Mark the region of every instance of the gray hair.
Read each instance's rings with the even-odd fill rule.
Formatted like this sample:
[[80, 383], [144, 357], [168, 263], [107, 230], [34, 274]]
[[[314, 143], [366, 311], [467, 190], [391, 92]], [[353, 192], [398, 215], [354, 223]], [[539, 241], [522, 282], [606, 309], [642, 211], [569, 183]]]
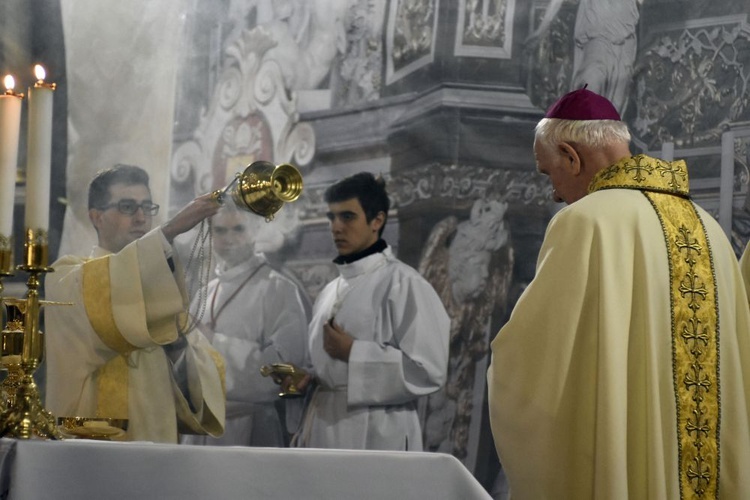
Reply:
[[627, 125], [623, 121], [609, 120], [569, 120], [554, 118], [544, 118], [535, 126], [535, 136], [536, 140], [546, 145], [552, 146], [561, 142], [576, 143], [592, 147], [604, 147], [614, 144], [624, 143], [629, 145], [631, 138]]

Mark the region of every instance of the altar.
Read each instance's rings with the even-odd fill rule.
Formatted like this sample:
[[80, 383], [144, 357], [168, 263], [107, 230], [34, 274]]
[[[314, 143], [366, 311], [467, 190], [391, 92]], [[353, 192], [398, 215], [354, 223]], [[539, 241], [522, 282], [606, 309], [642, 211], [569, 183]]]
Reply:
[[490, 499], [489, 495], [461, 463], [453, 456], [439, 453], [231, 447], [172, 445], [137, 442], [116, 443], [85, 440], [45, 441], [5, 439], [0, 441], [0, 498], [12, 500], [38, 500], [44, 498], [129, 500], [135, 498], [173, 499], [178, 500], [229, 499], [399, 499], [461, 500]]

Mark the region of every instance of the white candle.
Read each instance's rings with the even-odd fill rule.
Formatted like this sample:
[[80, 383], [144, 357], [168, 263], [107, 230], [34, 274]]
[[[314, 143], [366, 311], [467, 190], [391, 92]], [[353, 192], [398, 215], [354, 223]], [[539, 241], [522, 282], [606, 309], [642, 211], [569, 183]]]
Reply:
[[44, 82], [45, 72], [42, 66], [36, 64], [35, 69], [37, 81], [33, 88], [28, 89], [29, 109], [28, 116], [26, 187], [25, 224], [26, 229], [48, 231], [49, 223], [49, 209], [51, 166], [51, 145], [54, 84], [48, 84]]
[[23, 95], [13, 93], [15, 82], [11, 75], [7, 75], [4, 79], [4, 83], [7, 90], [0, 97], [0, 235], [11, 237], [13, 229], [13, 216], [19, 137], [22, 101]]

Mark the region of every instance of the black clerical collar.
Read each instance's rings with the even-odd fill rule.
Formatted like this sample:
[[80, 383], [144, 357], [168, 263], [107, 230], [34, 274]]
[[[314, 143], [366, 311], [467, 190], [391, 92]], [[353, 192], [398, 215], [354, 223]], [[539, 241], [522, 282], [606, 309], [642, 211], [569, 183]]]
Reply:
[[349, 264], [373, 254], [381, 252], [387, 248], [387, 244], [384, 239], [380, 239], [365, 250], [347, 255], [340, 255], [332, 261], [336, 264]]

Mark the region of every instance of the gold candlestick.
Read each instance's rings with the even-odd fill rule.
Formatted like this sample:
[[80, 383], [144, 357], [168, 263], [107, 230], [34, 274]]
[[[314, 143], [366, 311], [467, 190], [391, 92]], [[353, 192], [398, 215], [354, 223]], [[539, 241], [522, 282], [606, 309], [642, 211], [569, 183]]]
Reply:
[[[24, 264], [17, 267], [29, 274], [25, 299], [5, 300], [17, 307], [23, 316], [22, 330], [23, 334], [20, 352], [20, 381], [14, 397], [7, 398], [10, 404], [0, 415], [0, 435], [25, 439], [29, 439], [35, 436], [43, 438], [61, 439], [62, 435], [56, 425], [54, 416], [42, 405], [33, 375], [43, 359], [44, 349], [43, 333], [39, 327], [39, 317], [41, 313], [41, 307], [45, 302], [39, 299], [40, 274], [53, 271], [47, 264], [47, 236], [46, 231], [26, 229]], [[7, 366], [16, 369], [16, 365], [8, 360]], [[18, 356], [16, 345], [13, 355]], [[3, 365], [7, 357], [3, 352]]]
[[[0, 234], [0, 304], [7, 307], [7, 327], [2, 330], [2, 334], [0, 350], [0, 370], [7, 370], [8, 374], [0, 386], [0, 412], [5, 411], [10, 405], [10, 399], [14, 398], [20, 381], [20, 376], [17, 370], [10, 368], [10, 363], [14, 362], [11, 351], [16, 349], [18, 336], [13, 336], [12, 332], [18, 334], [19, 324], [17, 320], [18, 314], [16, 309], [9, 305], [8, 300], [3, 294], [4, 290], [3, 278], [14, 275], [12, 266], [13, 260], [13, 237]], [[20, 370], [20, 356], [17, 365]]]
[[17, 392], [20, 386], [20, 382], [23, 374], [21, 366], [21, 361], [23, 349], [23, 306], [25, 302], [20, 299], [7, 298], [3, 300], [7, 313], [7, 322], [5, 327], [2, 331], [0, 358], [0, 368], [8, 372], [0, 387], [0, 405], [3, 411], [14, 406]]

